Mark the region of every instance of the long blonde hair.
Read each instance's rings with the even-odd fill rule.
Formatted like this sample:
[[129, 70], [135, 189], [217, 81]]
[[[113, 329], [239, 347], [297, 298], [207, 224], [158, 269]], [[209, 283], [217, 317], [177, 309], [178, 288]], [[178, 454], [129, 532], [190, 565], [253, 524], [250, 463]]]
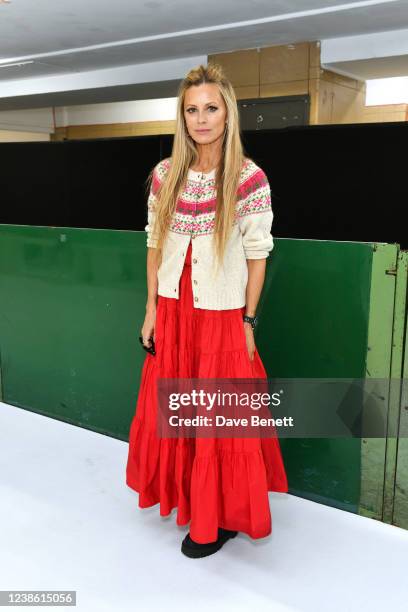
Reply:
[[[213, 244], [217, 261], [217, 270], [224, 257], [225, 248], [234, 222], [238, 186], [245, 156], [240, 134], [239, 115], [235, 93], [231, 83], [225, 75], [221, 66], [210, 62], [207, 66], [201, 65], [190, 70], [179, 86], [177, 105], [176, 125], [171, 156], [171, 162], [165, 178], [156, 194], [156, 213], [153, 233], [157, 236], [157, 254], [159, 266], [162, 259], [162, 250], [177, 203], [178, 198], [186, 181], [189, 167], [198, 163], [199, 157], [195, 142], [188, 133], [184, 116], [184, 102], [187, 89], [204, 83], [213, 83], [217, 85], [226, 106], [227, 116], [227, 124], [223, 139], [221, 160], [215, 174], [215, 184], [217, 195]], [[153, 178], [153, 168], [147, 179], [147, 189], [150, 189]]]

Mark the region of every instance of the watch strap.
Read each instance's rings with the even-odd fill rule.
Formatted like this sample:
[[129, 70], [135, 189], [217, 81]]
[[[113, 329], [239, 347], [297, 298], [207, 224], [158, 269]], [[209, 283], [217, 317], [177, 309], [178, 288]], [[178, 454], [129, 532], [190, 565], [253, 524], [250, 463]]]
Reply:
[[258, 318], [256, 314], [254, 317], [250, 317], [249, 315], [244, 315], [243, 318], [244, 321], [250, 323], [253, 330], [256, 326], [258, 321]]

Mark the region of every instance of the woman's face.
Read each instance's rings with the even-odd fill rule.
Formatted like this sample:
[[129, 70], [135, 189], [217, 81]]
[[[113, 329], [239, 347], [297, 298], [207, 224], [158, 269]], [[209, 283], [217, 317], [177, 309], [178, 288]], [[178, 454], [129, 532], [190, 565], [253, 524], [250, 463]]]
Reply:
[[187, 129], [189, 134], [197, 144], [210, 144], [223, 137], [227, 118], [227, 112], [225, 103], [216, 84], [212, 83], [205, 83], [197, 86], [192, 86], [187, 89], [184, 100], [184, 115]]

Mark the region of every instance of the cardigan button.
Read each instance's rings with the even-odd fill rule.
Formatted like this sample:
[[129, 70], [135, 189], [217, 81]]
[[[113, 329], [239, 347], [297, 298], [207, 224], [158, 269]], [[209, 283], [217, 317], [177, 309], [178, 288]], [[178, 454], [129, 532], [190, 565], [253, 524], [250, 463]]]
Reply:
[[197, 280], [194, 279], [193, 283], [194, 281], [194, 284], [197, 284]]
[[193, 260], [193, 263], [197, 263], [197, 259], [195, 257]]
[[198, 301], [198, 297], [196, 297], [193, 299], [197, 302]]

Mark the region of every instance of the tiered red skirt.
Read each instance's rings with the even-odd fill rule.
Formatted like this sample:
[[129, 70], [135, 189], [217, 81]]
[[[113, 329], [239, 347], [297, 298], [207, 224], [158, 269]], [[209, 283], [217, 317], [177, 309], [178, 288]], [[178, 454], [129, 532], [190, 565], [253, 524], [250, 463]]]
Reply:
[[126, 471], [126, 484], [139, 493], [139, 508], [145, 508], [160, 503], [160, 515], [167, 516], [177, 506], [177, 525], [186, 525], [190, 520], [190, 538], [199, 543], [213, 542], [218, 538], [218, 527], [244, 532], [255, 539], [271, 534], [271, 516], [267, 491], [288, 492], [288, 484], [278, 438], [159, 438], [157, 434], [157, 378], [268, 378], [257, 349], [252, 362], [249, 357], [242, 317], [246, 307], [219, 311], [194, 308], [191, 281], [191, 245], [190, 241], [180, 282], [179, 300], [158, 296], [155, 332], [156, 356], [146, 353], [136, 408], [129, 435], [129, 450]]

